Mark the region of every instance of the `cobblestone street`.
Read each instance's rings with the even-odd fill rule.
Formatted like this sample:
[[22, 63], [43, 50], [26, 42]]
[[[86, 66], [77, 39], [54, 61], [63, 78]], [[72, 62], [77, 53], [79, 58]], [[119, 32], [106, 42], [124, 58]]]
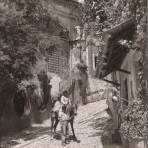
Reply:
[[0, 148], [99, 148], [148, 148], [148, 76], [148, 61], [147, 38], [147, 20], [148, 16], [147, 9], [148, 4], [146, 0], [1, 0], [0, 3], [0, 101]]
[[[96, 102], [85, 105], [86, 106], [81, 106], [78, 111], [78, 115], [75, 120], [74, 127], [75, 125], [75, 132], [77, 137], [79, 141], [79, 143], [72, 141], [65, 147], [69, 148], [107, 148], [106, 141], [105, 143], [102, 134], [108, 134], [104, 131], [107, 130], [106, 125], [110, 124], [110, 118], [106, 111], [107, 107], [106, 102], [106, 100], [102, 100], [97, 102]], [[50, 120], [46, 120], [43, 124], [39, 125], [34, 125], [29, 129], [25, 131], [24, 131], [20, 134], [10, 138], [6, 140], [4, 140], [3, 145], [6, 145], [3, 147], [22, 148], [50, 148], [55, 147], [53, 148], [58, 148], [62, 147], [61, 144], [60, 136], [56, 139], [51, 140], [50, 129]], [[60, 133], [60, 125], [58, 125], [57, 132], [58, 133]], [[108, 147], [111, 148], [111, 147], [112, 146]]]

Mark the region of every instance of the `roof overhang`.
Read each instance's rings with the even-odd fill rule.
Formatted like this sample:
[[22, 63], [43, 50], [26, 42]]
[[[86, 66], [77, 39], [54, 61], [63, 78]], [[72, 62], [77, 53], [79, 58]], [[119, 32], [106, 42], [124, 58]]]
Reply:
[[104, 47], [103, 48], [103, 52], [99, 63], [98, 64], [96, 75], [98, 77], [101, 79], [103, 78], [112, 72], [117, 70], [120, 69], [122, 63], [124, 59], [129, 51], [128, 47], [119, 43], [119, 42], [121, 39], [126, 40], [132, 40], [133, 36], [135, 32], [135, 20], [132, 18], [123, 23], [105, 32], [104, 32], [102, 36], [105, 43]]

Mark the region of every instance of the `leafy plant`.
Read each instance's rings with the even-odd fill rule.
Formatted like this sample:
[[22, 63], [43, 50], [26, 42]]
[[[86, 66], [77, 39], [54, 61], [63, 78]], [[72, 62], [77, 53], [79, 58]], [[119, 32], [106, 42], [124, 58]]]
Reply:
[[[45, 58], [50, 49], [48, 48], [51, 44], [51, 35], [60, 35], [62, 30], [64, 29], [60, 24], [57, 19], [51, 17], [50, 13], [47, 8], [45, 1], [39, 0], [31, 1], [33, 0], [4, 0], [0, 2], [0, 35], [1, 33], [0, 40], [0, 75], [1, 85], [4, 79], [7, 84], [3, 85], [7, 91], [3, 92], [5, 96], [7, 96], [8, 89], [6, 89], [9, 85], [13, 87], [10, 83], [14, 83], [16, 88], [14, 94], [16, 90], [25, 89], [29, 86], [36, 86], [29, 83], [30, 80], [33, 79], [34, 73], [34, 67], [38, 60], [46, 59]], [[13, 95], [9, 95], [8, 97], [3, 97], [2, 94], [0, 100], [2, 108], [0, 111], [0, 117], [1, 117], [6, 107], [6, 98], [9, 102], [9, 99], [13, 97]], [[41, 41], [43, 46], [41, 49], [40, 45]]]
[[147, 119], [147, 112], [143, 103], [140, 99], [136, 99], [129, 103], [128, 107], [124, 110], [122, 114], [123, 116], [123, 121], [121, 125], [121, 129], [120, 130], [122, 134], [125, 138], [132, 139], [142, 137], [142, 138], [146, 138], [147, 134], [147, 124], [148, 126]]
[[54, 49], [48, 47], [54, 46], [49, 35], [60, 35], [64, 29], [57, 20], [51, 17], [46, 5], [45, 1], [38, 0], [34, 1], [30, 0], [4, 0], [1, 4], [5, 4], [5, 9], [1, 12], [0, 25], [0, 34], [1, 32], [0, 41], [0, 77], [8, 77], [12, 79], [17, 83], [21, 83], [22, 80], [30, 79], [33, 75], [32, 68], [40, 58], [45, 57], [50, 51], [48, 50]]
[[[139, 72], [138, 72], [140, 84], [138, 90], [138, 96], [137, 100], [132, 101], [127, 108], [123, 113], [124, 118], [123, 122], [121, 126], [121, 131], [125, 137], [130, 138], [134, 137], [133, 138], [141, 136], [144, 137], [146, 136], [147, 120], [146, 115], [147, 117], [146, 106], [146, 98], [145, 93], [147, 88], [146, 87], [146, 83], [144, 75], [144, 72], [147, 72], [144, 68], [147, 62], [145, 62], [147, 57], [146, 52], [147, 54], [146, 42], [147, 38], [146, 33], [146, 16], [147, 18], [146, 10], [147, 2], [143, 0], [85, 0], [85, 2], [83, 6], [83, 20], [85, 25], [84, 25], [86, 32], [87, 35], [90, 35], [93, 28], [94, 32], [94, 35], [98, 37], [100, 44], [103, 43], [102, 37], [101, 34], [105, 31], [110, 29], [126, 20], [131, 17], [134, 17], [136, 26], [136, 33], [134, 39], [126, 41], [126, 46], [130, 49], [141, 51], [142, 55], [141, 59], [139, 61]], [[103, 56], [102, 55], [102, 47], [100, 46], [99, 55]], [[94, 25], [92, 29], [92, 23], [92, 21]]]
[[10, 76], [14, 81], [19, 82], [24, 79], [29, 79], [27, 78], [31, 77], [31, 69], [30, 67], [34, 65], [37, 59], [37, 47], [33, 44], [34, 40], [35, 39], [31, 38], [29, 32], [31, 32], [31, 27], [29, 28], [28, 26], [24, 25], [18, 25], [18, 20], [17, 22], [18, 17], [14, 15], [14, 17], [10, 15], [11, 16], [7, 16], [7, 20], [3, 22], [1, 22], [0, 27], [0, 33], [2, 34], [0, 38], [1, 45], [0, 46], [0, 60], [1, 76]]
[[[132, 48], [136, 49], [144, 50], [141, 46], [146, 44], [141, 44], [142, 42], [144, 43], [146, 38], [146, 34], [145, 36], [143, 32], [142, 34], [142, 27], [144, 30], [144, 24], [141, 24], [141, 21], [145, 15], [146, 5], [145, 1], [141, 0], [85, 0], [85, 2], [83, 6], [83, 19], [85, 30], [87, 30], [87, 35], [91, 34], [93, 28], [95, 35], [99, 38], [100, 42], [104, 43], [103, 42], [102, 38], [101, 33], [112, 28], [117, 25], [132, 17], [134, 17], [137, 30], [137, 33], [134, 39], [127, 44]], [[94, 25], [92, 29], [92, 21]], [[136, 42], [139, 40], [141, 42]], [[146, 26], [146, 21], [145, 24]]]

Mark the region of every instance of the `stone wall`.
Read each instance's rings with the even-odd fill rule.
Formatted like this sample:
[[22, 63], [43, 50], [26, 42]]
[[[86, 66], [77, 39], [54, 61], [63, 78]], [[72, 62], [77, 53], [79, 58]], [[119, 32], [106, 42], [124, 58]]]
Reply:
[[68, 29], [70, 37], [70, 39], [75, 39], [75, 35], [74, 31], [75, 25], [76, 27], [79, 23], [79, 20], [78, 19], [80, 15], [80, 11], [79, 6], [81, 5], [77, 2], [73, 0], [68, 1], [66, 0], [48, 0], [48, 9], [50, 12], [51, 16], [53, 16], [53, 17], [58, 19], [59, 20], [61, 25], [62, 25], [66, 28]]
[[104, 93], [107, 83], [103, 81], [96, 78], [89, 77], [89, 93], [87, 97], [88, 102], [93, 102], [98, 101], [102, 99], [107, 99], [103, 96], [104, 94]]
[[77, 2], [73, 0], [69, 1], [65, 0], [48, 0], [48, 9], [52, 17], [57, 18], [57, 19], [62, 26], [68, 30], [69, 34], [69, 39], [64, 39], [59, 36], [55, 42], [54, 42], [56, 49], [57, 50], [50, 54], [49, 53], [48, 60], [48, 73], [52, 75], [51, 86], [52, 84], [51, 95], [54, 96], [59, 93], [59, 87], [60, 83], [62, 80], [62, 74], [64, 73], [65, 69], [68, 70], [70, 65], [70, 41], [74, 40], [76, 35], [75, 28], [79, 23], [79, 21], [78, 19], [80, 15], [80, 11], [79, 6], [81, 5]]

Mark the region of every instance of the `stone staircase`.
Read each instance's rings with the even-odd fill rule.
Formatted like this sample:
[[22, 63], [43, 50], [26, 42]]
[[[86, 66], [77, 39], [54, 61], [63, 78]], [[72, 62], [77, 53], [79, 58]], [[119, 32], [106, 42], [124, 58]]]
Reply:
[[96, 78], [89, 77], [89, 92], [87, 96], [87, 101], [88, 103], [98, 101], [102, 99], [103, 99], [103, 97], [105, 90], [106, 86], [106, 82], [103, 81]]

